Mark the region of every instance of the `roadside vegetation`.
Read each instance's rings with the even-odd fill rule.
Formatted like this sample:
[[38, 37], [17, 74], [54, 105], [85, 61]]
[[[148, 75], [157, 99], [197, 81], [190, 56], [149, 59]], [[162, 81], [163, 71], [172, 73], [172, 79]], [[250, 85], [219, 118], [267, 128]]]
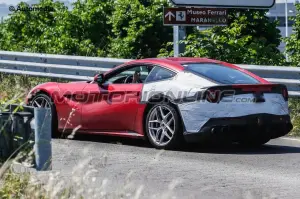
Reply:
[[25, 174], [21, 175], [14, 173], [10, 171], [5, 174], [2, 182], [2, 186], [0, 190], [0, 198], [5, 199], [19, 198], [30, 199], [46, 199], [45, 194], [42, 187], [38, 185], [33, 185], [33, 183], [30, 183], [30, 178], [29, 174]]
[[[57, 193], [55, 190], [52, 192], [47, 191], [47, 186], [42, 184], [34, 179], [27, 173], [16, 173], [11, 170], [8, 170], [3, 177], [0, 190], [0, 198], [3, 199], [51, 199], [55, 198], [60, 199], [69, 199], [73, 198], [78, 199], [83, 199], [82, 195], [75, 195], [77, 194], [71, 190], [73, 189], [65, 189], [67, 188], [60, 189]], [[53, 185], [55, 187], [57, 186]]]
[[[10, 51], [90, 56], [112, 57], [133, 59], [172, 55], [173, 27], [163, 26], [163, 7], [173, 6], [166, 0], [92, 0], [75, 1], [72, 11], [65, 9], [64, 4], [53, 0], [41, 0], [37, 7], [53, 7], [56, 12], [16, 12], [0, 26], [0, 49]], [[270, 22], [266, 16], [267, 10], [229, 9], [229, 22], [227, 27], [216, 27], [203, 32], [197, 31], [195, 27], [187, 27], [186, 50], [182, 55], [191, 57], [198, 56], [212, 58], [239, 64], [286, 65], [283, 54], [277, 49], [281, 40], [280, 31], [276, 28], [277, 22]], [[18, 6], [28, 6], [25, 2]]]
[[290, 107], [292, 123], [293, 123], [294, 127], [291, 133], [289, 134], [292, 136], [300, 136], [300, 100], [298, 99], [291, 99], [290, 102]]
[[29, 91], [35, 86], [41, 83], [42, 83], [46, 82], [51, 80], [50, 79], [44, 78], [39, 78], [24, 76], [12, 75], [0, 74], [0, 82], [1, 80], [0, 89], [0, 105], [3, 105], [7, 103], [10, 104], [14, 103], [17, 104], [21, 104], [24, 100]]

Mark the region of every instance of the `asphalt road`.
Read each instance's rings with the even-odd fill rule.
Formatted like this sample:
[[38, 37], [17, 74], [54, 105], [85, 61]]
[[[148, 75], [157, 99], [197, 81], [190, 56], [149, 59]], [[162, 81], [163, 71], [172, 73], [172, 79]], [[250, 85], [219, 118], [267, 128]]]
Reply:
[[136, 141], [95, 136], [83, 136], [77, 140], [53, 140], [53, 171], [34, 173], [38, 179], [48, 184], [47, 188], [59, 192], [62, 188], [73, 187], [73, 192], [82, 195], [88, 198], [206, 198], [300, 198], [300, 140], [287, 138], [271, 141], [267, 145], [257, 149], [248, 149], [235, 146], [228, 146], [220, 148], [207, 148], [191, 147], [176, 151], [160, 151], [147, 146], [141, 141]]

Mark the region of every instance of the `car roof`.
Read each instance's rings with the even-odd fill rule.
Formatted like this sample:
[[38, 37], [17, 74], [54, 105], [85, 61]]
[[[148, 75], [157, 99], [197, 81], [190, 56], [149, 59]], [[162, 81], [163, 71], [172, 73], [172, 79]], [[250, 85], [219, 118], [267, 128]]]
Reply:
[[[166, 58], [151, 58], [135, 60], [128, 62], [113, 69], [114, 70], [116, 70], [123, 67], [127, 65], [136, 64], [148, 64], [159, 65], [179, 72], [184, 70], [186, 68], [182, 65], [184, 64], [193, 63], [208, 63], [221, 64], [226, 67], [233, 68], [253, 77], [258, 80], [262, 83], [269, 83], [269, 82], [252, 73], [237, 66], [236, 65], [221, 61], [205, 58], [182, 57], [181, 57], [170, 57]], [[109, 73], [109, 72], [110, 71], [106, 72]]]
[[151, 58], [136, 60], [126, 63], [126, 65], [131, 64], [144, 63], [161, 65], [174, 70], [181, 71], [185, 68], [184, 67], [182, 64], [189, 63], [222, 63], [221, 61], [205, 58], [199, 58], [181, 57], [169, 57], [167, 58]]

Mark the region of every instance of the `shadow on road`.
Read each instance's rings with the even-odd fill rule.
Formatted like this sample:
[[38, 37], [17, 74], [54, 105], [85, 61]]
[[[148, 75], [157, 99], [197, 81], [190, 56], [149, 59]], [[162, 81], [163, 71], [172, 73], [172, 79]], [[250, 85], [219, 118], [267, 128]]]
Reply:
[[125, 145], [139, 147], [148, 148], [152, 148], [152, 146], [145, 141], [140, 139], [136, 139], [120, 137], [111, 136], [101, 135], [82, 134], [81, 134], [77, 134], [74, 139], [74, 140], [79, 141], [99, 142], [103, 143], [121, 145]]
[[[182, 146], [182, 147], [178, 149], [172, 151], [182, 152], [199, 153], [225, 154], [239, 154], [248, 155], [271, 154], [281, 154], [300, 153], [300, 147], [290, 146], [284, 145], [286, 146], [268, 144], [259, 147], [253, 148], [248, 148], [241, 146], [237, 144], [227, 144], [207, 146], [200, 146], [195, 144]], [[145, 141], [139, 139], [135, 139], [115, 137], [99, 135], [76, 135], [74, 140], [79, 141], [99, 142], [104, 143], [110, 144], [123, 145], [135, 147], [148, 148], [154, 148]]]
[[235, 144], [231, 144], [231, 145], [218, 146], [204, 147], [184, 147], [186, 148], [182, 150], [186, 152], [203, 153], [226, 154], [232, 154], [253, 155], [257, 155], [262, 154], [260, 155], [273, 154], [282, 154], [299, 153], [300, 155], [300, 147], [286, 146], [270, 145], [266, 145], [254, 148], [251, 148], [243, 147], [239, 145]]

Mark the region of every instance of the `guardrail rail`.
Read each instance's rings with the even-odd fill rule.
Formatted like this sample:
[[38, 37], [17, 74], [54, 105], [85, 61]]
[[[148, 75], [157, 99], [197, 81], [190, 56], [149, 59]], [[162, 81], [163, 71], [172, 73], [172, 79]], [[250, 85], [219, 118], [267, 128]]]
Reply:
[[[90, 80], [96, 73], [105, 72], [118, 65], [131, 61], [133, 60], [128, 59], [105, 58], [91, 57], [58, 55], [49, 54], [29, 53], [20, 52], [0, 51], [0, 73], [35, 76], [36, 77], [45, 77], [79, 81]], [[288, 88], [290, 97], [300, 97], [300, 68], [284, 66], [269, 66], [247, 65], [243, 65], [237, 64], [237, 66], [246, 69], [263, 78], [273, 83], [278, 83], [285, 84]]]

